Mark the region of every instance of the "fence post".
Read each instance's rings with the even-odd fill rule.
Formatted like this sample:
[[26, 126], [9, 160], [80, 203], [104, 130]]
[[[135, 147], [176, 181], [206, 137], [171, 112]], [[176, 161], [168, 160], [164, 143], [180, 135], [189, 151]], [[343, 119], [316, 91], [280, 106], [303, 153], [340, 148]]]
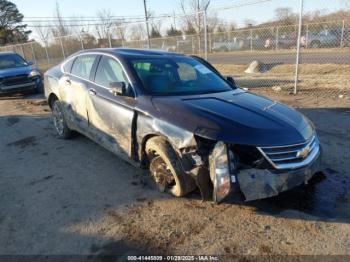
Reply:
[[112, 45], [110, 31], [108, 27], [107, 31], [109, 46], [111, 49], [112, 47]]
[[300, 44], [301, 36], [302, 24], [303, 6], [303, 0], [300, 0], [300, 5], [299, 22], [298, 31], [297, 48], [296, 60], [295, 75], [294, 91], [294, 95], [298, 94], [297, 93], [297, 89], [299, 69], [300, 50]]
[[45, 40], [45, 49], [47, 60], [49, 66], [50, 63], [50, 59], [47, 46], [47, 42]]
[[279, 35], [279, 28], [277, 25], [276, 32], [276, 41], [275, 39], [276, 44], [275, 49], [278, 50]]
[[250, 33], [250, 50], [252, 53], [253, 49], [253, 31], [251, 28]]
[[23, 44], [20, 45], [21, 49], [22, 56], [26, 61], [27, 59], [24, 52], [23, 45]]
[[309, 30], [309, 26], [310, 25], [306, 24], [306, 30], [305, 43], [305, 47], [307, 50], [308, 46], [308, 42]]
[[63, 44], [62, 37], [59, 37], [60, 42], [61, 46], [62, 53], [64, 60], [66, 57]]
[[36, 65], [37, 61], [34, 49], [33, 44], [34, 43], [29, 44], [31, 45], [31, 49], [32, 53], [33, 61]]
[[179, 52], [179, 40], [177, 36], [176, 39], [176, 52]]
[[192, 52], [195, 53], [194, 39], [194, 36], [191, 37], [192, 41]]
[[212, 53], [212, 34], [210, 33], [208, 34], [209, 38], [209, 53]]
[[345, 20], [343, 20], [342, 23], [341, 38], [340, 44], [340, 48], [344, 47], [343, 46], [344, 36], [345, 23]]
[[81, 43], [81, 47], [83, 51], [85, 49], [84, 46], [83, 38], [81, 34], [79, 34], [79, 38]]
[[207, 32], [208, 34], [207, 29], [207, 14], [206, 10], [202, 13], [204, 13], [204, 41], [204, 56], [207, 61], [208, 57], [208, 41], [207, 37], [208, 39]]

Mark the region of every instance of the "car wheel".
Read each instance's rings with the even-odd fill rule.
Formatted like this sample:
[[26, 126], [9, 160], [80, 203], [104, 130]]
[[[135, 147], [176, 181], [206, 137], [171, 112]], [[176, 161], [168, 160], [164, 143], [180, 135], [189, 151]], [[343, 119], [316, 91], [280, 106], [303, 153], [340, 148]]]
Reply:
[[52, 116], [55, 129], [58, 136], [63, 139], [67, 139], [71, 137], [72, 137], [72, 129], [71, 131], [68, 127], [62, 111], [62, 107], [60, 102], [58, 101], [60, 100], [55, 100], [52, 106]]
[[320, 42], [316, 41], [312, 41], [314, 42], [311, 42], [310, 47], [313, 48], [319, 48], [320, 46]]
[[188, 175], [184, 173], [182, 166], [180, 162], [176, 153], [170, 144], [164, 138], [160, 137], [154, 137], [147, 141], [146, 148], [146, 152], [149, 162], [149, 167], [150, 173], [152, 177], [155, 182], [157, 187], [160, 192], [168, 192], [177, 197], [183, 196], [193, 191], [196, 187], [195, 181]]

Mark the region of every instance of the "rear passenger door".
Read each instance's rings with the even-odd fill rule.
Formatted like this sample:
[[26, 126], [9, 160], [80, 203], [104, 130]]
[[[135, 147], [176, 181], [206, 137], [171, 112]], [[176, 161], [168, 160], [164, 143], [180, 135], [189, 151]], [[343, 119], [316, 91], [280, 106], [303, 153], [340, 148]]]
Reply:
[[60, 90], [61, 103], [63, 104], [65, 111], [66, 115], [66, 119], [70, 122], [70, 126], [79, 131], [84, 133], [88, 131], [88, 118], [86, 102], [91, 83], [90, 81], [93, 76], [92, 71], [94, 66], [97, 61], [98, 55], [88, 54], [84, 55], [81, 55], [76, 58], [75, 59], [71, 67], [70, 72], [66, 72], [60, 81], [60, 85], [62, 88]]
[[[94, 136], [98, 138], [98, 142], [101, 143], [110, 150], [118, 155], [127, 159], [132, 156], [132, 126], [135, 114], [134, 113], [134, 109], [135, 101], [131, 84], [121, 64], [115, 58], [107, 56], [102, 56], [97, 68], [94, 80], [94, 88], [90, 90], [89, 97], [88, 111], [90, 122], [90, 130]], [[124, 82], [126, 88], [124, 93], [120, 95], [113, 94], [110, 85], [113, 82]]]

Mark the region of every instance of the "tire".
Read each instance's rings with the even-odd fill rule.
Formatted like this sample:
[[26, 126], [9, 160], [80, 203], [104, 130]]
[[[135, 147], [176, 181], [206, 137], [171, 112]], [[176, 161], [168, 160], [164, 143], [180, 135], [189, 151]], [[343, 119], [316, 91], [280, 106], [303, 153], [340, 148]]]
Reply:
[[[168, 141], [161, 137], [153, 137], [147, 141], [146, 148], [146, 152], [149, 162], [149, 167], [151, 175], [161, 193], [166, 191], [177, 197], [183, 196], [193, 191], [196, 187], [195, 181], [188, 175], [184, 173], [182, 166], [176, 153]], [[167, 179], [171, 177], [172, 180]]]
[[59, 138], [64, 139], [68, 139], [72, 137], [73, 135], [73, 131], [70, 129], [69, 129], [67, 124], [62, 110], [62, 106], [59, 100], [55, 100], [52, 105], [52, 116], [55, 129], [57, 134]]
[[310, 47], [313, 48], [320, 48], [321, 45], [319, 41], [313, 41], [310, 43]]

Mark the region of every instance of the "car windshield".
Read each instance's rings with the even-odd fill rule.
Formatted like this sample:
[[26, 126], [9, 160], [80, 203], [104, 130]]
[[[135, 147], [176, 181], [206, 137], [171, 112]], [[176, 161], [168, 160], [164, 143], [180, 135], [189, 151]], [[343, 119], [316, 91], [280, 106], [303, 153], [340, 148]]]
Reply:
[[199, 94], [222, 92], [232, 90], [229, 84], [225, 80], [203, 64], [193, 58], [187, 57], [173, 56], [175, 57], [139, 58], [131, 58], [130, 62], [147, 91], [154, 95], [176, 95]]
[[7, 54], [5, 55], [0, 55], [0, 69], [14, 68], [21, 67], [29, 65], [28, 64], [23, 58], [16, 54]]

